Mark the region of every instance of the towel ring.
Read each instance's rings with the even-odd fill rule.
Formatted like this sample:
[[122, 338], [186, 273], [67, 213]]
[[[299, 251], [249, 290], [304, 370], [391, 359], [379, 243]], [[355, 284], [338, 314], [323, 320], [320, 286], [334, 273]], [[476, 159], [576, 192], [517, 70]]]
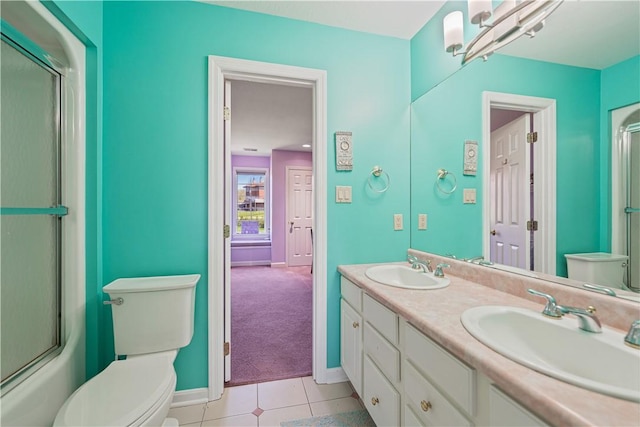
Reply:
[[[457, 181], [456, 176], [452, 173], [444, 169], [439, 169], [437, 175], [436, 185], [439, 191], [440, 191], [445, 194], [451, 194], [456, 190], [457, 186]], [[453, 184], [452, 188], [448, 191], [442, 188], [441, 185], [441, 181], [445, 180], [447, 175], [450, 175], [453, 179]]]
[[[371, 189], [372, 190], [377, 193], [382, 193], [388, 190], [390, 183], [390, 178], [389, 174], [376, 164], [372, 170], [368, 178], [368, 184]], [[380, 178], [382, 175], [386, 176], [386, 185], [381, 189], [377, 189], [373, 186], [372, 181], [372, 177]]]

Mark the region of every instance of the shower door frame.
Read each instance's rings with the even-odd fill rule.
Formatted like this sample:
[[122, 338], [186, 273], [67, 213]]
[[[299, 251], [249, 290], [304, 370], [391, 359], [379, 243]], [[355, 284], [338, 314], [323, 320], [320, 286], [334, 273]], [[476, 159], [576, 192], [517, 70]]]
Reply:
[[[627, 176], [628, 170], [627, 163], [628, 148], [625, 148], [623, 143], [622, 134], [619, 130], [623, 123], [632, 113], [640, 108], [640, 103], [635, 103], [627, 106], [611, 110], [611, 147], [612, 151], [611, 162], [611, 252], [615, 253], [628, 255], [627, 245], [629, 232], [627, 228], [627, 220], [628, 214], [624, 213], [624, 209], [627, 205]], [[628, 265], [624, 277], [625, 285], [629, 286], [629, 274], [630, 266]], [[630, 258], [628, 264], [632, 262]], [[637, 290], [639, 288], [631, 288]]]

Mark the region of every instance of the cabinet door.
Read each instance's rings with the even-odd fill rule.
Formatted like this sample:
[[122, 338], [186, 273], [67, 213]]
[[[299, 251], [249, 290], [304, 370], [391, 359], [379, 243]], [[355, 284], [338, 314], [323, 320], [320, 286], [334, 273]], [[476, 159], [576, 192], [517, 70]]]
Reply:
[[490, 409], [490, 425], [498, 427], [518, 426], [527, 427], [545, 427], [548, 425], [499, 390], [499, 389], [492, 385], [490, 389], [489, 401]]
[[362, 318], [350, 305], [341, 299], [341, 365], [357, 393], [362, 397], [362, 324], [363, 326]]

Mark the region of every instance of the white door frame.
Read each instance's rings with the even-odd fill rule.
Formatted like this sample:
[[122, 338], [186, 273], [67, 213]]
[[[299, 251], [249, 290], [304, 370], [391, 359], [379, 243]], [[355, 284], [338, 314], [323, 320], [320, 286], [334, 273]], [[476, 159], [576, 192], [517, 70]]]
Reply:
[[224, 80], [228, 79], [311, 87], [313, 91], [313, 139], [312, 143], [313, 159], [314, 234], [313, 317], [313, 377], [319, 384], [328, 382], [327, 356], [326, 268], [327, 153], [326, 107], [327, 103], [326, 70], [321, 70], [216, 56], [208, 56], [208, 273], [208, 400], [215, 400], [221, 398], [224, 388], [224, 273], [225, 269], [224, 254], [224, 155], [223, 132]]
[[491, 138], [490, 111], [492, 107], [509, 110], [514, 110], [534, 113], [534, 120], [539, 142], [534, 144], [534, 171], [535, 181], [534, 204], [534, 219], [538, 221], [540, 228], [536, 235], [536, 242], [534, 246], [535, 271], [541, 272], [552, 275], [556, 274], [556, 103], [555, 99], [543, 98], [485, 91], [482, 98], [483, 156], [483, 252], [486, 258], [490, 253], [490, 179], [489, 175], [490, 165], [490, 142]]
[[[289, 224], [290, 214], [289, 185], [289, 172], [296, 169], [301, 170], [311, 170], [313, 173], [313, 168], [306, 166], [298, 166], [292, 165], [285, 167], [285, 186], [286, 190], [285, 205], [285, 213], [286, 223]], [[286, 266], [290, 266], [289, 263], [289, 258], [290, 242], [288, 230], [288, 225], [285, 228], [286, 237], [285, 240], [285, 260]]]

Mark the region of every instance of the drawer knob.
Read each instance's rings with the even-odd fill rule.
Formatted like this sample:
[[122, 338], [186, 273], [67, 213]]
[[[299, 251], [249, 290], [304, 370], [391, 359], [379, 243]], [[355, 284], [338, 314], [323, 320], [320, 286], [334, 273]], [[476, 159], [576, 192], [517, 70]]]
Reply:
[[372, 397], [371, 402], [373, 406], [374, 404], [374, 406], [378, 404], [379, 403], [379, 399], [376, 397]]
[[353, 328], [358, 328], [359, 326], [359, 322], [355, 321], [353, 323]]
[[421, 403], [421, 408], [424, 412], [428, 412], [432, 407], [432, 404], [428, 401], [422, 400]]

